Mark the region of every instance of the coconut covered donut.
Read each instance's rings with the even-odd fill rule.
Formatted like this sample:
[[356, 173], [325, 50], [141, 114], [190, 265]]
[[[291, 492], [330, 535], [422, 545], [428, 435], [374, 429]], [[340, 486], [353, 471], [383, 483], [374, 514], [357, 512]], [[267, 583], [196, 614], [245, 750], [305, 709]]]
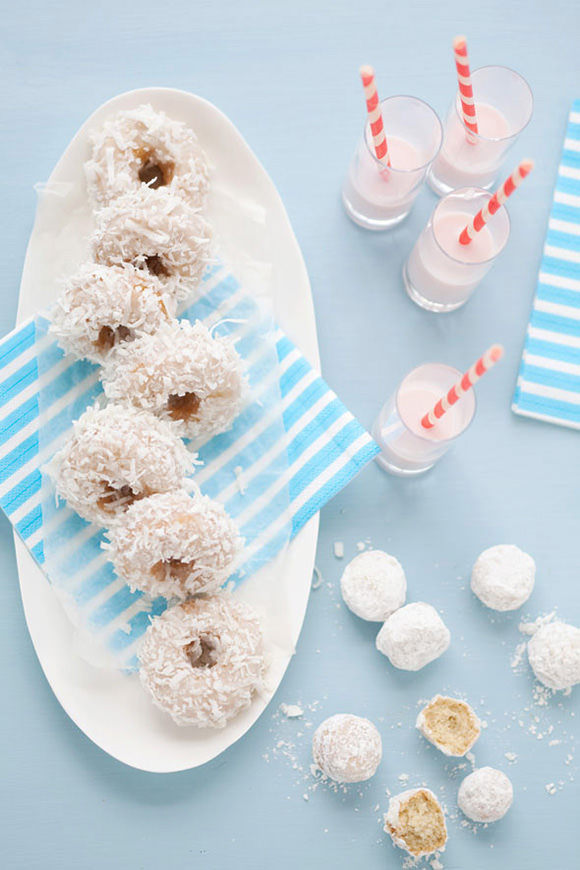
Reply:
[[178, 725], [220, 728], [250, 704], [255, 693], [261, 689], [265, 667], [259, 618], [250, 606], [224, 593], [207, 598], [196, 598], [167, 610], [153, 621], [146, 633], [139, 653], [141, 682], [159, 708], [170, 715]]
[[182, 599], [201, 593], [215, 592], [229, 577], [241, 552], [243, 545], [238, 529], [221, 504], [201, 494], [190, 496], [183, 489], [173, 492], [159, 493], [135, 502], [119, 517], [108, 534], [110, 541], [110, 557], [117, 573], [134, 589], [141, 590], [153, 596], [178, 597]]
[[206, 220], [184, 201], [164, 188], [154, 191], [144, 187], [120, 197], [97, 214], [97, 229], [92, 240], [93, 253], [97, 262], [104, 265], [122, 265], [127, 262], [155, 276], [179, 299], [187, 298], [199, 283], [209, 259], [211, 229]]
[[208, 166], [195, 134], [186, 124], [171, 119], [165, 113], [156, 111], [147, 104], [134, 109], [120, 112], [107, 120], [101, 129], [93, 134], [92, 141], [93, 147], [92, 158], [84, 165], [90, 194], [97, 207], [105, 206], [119, 196], [146, 186], [153, 190], [165, 188], [178, 195], [197, 209], [204, 205], [208, 187]]
[[185, 436], [190, 437], [219, 433], [229, 430], [246, 397], [246, 382], [243, 372], [243, 363], [229, 338], [212, 337], [207, 328], [199, 321], [193, 325], [186, 320], [161, 327], [155, 334], [143, 336], [130, 344], [118, 348], [111, 363], [103, 369], [103, 387], [108, 398], [117, 402], [125, 402], [150, 411], [164, 419], [179, 423]]
[[157, 492], [164, 492], [182, 487], [184, 476], [192, 471], [193, 459], [173, 427], [146, 412], [132, 408], [110, 405], [102, 409], [90, 408], [73, 425], [73, 433], [64, 447], [54, 458], [49, 469], [54, 479], [57, 492], [82, 518], [106, 527], [133, 502]]
[[147, 333], [152, 333], [175, 316], [176, 301], [157, 278], [130, 265], [118, 266], [107, 266], [88, 264], [80, 269], [66, 284], [63, 292], [52, 309], [50, 330], [64, 351], [80, 358], [86, 358], [96, 363], [101, 363], [106, 359], [113, 347]]

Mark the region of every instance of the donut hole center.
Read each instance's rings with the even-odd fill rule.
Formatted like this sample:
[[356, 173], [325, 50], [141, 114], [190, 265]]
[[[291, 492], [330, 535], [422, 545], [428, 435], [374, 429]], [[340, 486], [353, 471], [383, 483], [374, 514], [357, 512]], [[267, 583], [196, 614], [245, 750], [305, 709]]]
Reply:
[[97, 506], [102, 510], [113, 513], [119, 509], [123, 510], [142, 498], [145, 497], [146, 493], [137, 493], [128, 485], [123, 485], [119, 487], [113, 486], [108, 481], [102, 481], [103, 494], [97, 501]]
[[115, 328], [108, 326], [104, 326], [100, 329], [98, 337], [94, 343], [98, 350], [106, 351], [111, 349], [118, 344], [133, 338], [132, 330], [122, 324]]
[[435, 740], [454, 754], [462, 754], [470, 748], [477, 738], [478, 734], [478, 729], [469, 711], [464, 704], [454, 699], [440, 699], [429, 705], [424, 711], [425, 723], [428, 730]]
[[166, 560], [161, 560], [155, 564], [151, 570], [156, 579], [162, 582], [168, 579], [174, 579], [179, 582], [184, 583], [190, 575], [195, 565], [195, 560], [185, 561], [175, 558], [171, 558]]
[[165, 264], [161, 256], [154, 254], [155, 255], [145, 256], [144, 259], [145, 266], [149, 273], [157, 277], [169, 277], [170, 273]]
[[173, 394], [168, 397], [167, 406], [166, 406], [170, 416], [175, 420], [188, 421], [196, 416], [200, 406], [201, 400], [195, 392], [189, 392], [182, 395]]
[[173, 162], [160, 160], [154, 152], [142, 150], [136, 156], [142, 161], [138, 173], [138, 179], [152, 189], [156, 189], [170, 184], [174, 176], [175, 166]]
[[208, 634], [201, 634], [183, 648], [192, 668], [211, 668], [217, 664], [219, 655], [219, 644], [218, 639]]

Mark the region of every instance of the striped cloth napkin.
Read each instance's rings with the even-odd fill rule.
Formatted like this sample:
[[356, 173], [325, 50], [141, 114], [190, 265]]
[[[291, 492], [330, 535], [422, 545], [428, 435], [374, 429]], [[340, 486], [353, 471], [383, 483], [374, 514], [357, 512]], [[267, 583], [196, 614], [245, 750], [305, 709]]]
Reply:
[[572, 104], [562, 155], [532, 313], [529, 324], [512, 409], [516, 413], [580, 430], [580, 99]]
[[[230, 334], [246, 363], [252, 394], [251, 404], [243, 410], [230, 432], [191, 445], [203, 463], [194, 476], [204, 493], [222, 502], [246, 538], [245, 560], [233, 580], [240, 583], [273, 558], [316, 512], [379, 452], [376, 444], [297, 349], [223, 266], [218, 266], [205, 277], [205, 295], [180, 314], [192, 321], [202, 320], [218, 334]], [[134, 645], [146, 629], [152, 615], [162, 612], [167, 604], [162, 597], [152, 601], [138, 592], [133, 592], [116, 576], [101, 547], [103, 533], [56, 500], [52, 484], [42, 469], [70, 434], [72, 422], [102, 395], [97, 366], [65, 357], [47, 331], [49, 321], [39, 316], [23, 324], [0, 342], [0, 506], [59, 594], [78, 630], [96, 640], [116, 666], [131, 669], [137, 665]]]

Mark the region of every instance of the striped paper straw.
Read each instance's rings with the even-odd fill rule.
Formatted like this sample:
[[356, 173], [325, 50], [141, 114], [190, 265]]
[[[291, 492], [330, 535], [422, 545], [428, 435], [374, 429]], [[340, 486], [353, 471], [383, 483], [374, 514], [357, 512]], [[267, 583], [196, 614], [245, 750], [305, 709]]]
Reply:
[[502, 345], [492, 345], [477, 361], [446, 394], [436, 404], [421, 420], [421, 425], [426, 429], [434, 428], [438, 420], [491, 368], [501, 359], [504, 351]]
[[[474, 134], [478, 134], [478, 128], [468, 56], [466, 38], [463, 36], [456, 36], [453, 43], [455, 61], [457, 73], [460, 98], [461, 110], [465, 127]], [[468, 140], [471, 144], [475, 144], [475, 140], [468, 136]]]
[[387, 166], [391, 165], [388, 150], [388, 146], [383, 124], [383, 118], [380, 110], [378, 93], [375, 81], [374, 69], [370, 66], [366, 65], [360, 68], [360, 73], [364, 89], [368, 118], [373, 139], [374, 148], [377, 158]]
[[532, 160], [527, 159], [522, 161], [515, 171], [501, 186], [493, 195], [484, 207], [477, 213], [473, 219], [462, 231], [459, 237], [460, 244], [464, 245], [468, 245], [475, 236], [498, 210], [512, 194], [534, 167], [534, 164]]

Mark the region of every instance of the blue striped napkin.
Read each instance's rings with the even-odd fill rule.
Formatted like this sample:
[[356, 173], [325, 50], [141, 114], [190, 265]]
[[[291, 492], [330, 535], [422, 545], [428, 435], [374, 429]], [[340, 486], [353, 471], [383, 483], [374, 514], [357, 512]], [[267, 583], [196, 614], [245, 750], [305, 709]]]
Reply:
[[580, 430], [580, 99], [572, 104], [554, 197], [532, 313], [528, 327], [521, 365], [512, 407], [514, 412]]
[[[269, 562], [318, 510], [376, 455], [378, 447], [284, 333], [271, 320], [223, 266], [216, 266], [205, 278], [204, 296], [180, 314], [192, 321], [202, 320], [218, 334], [230, 334], [246, 363], [253, 399], [239, 416], [230, 432], [191, 445], [203, 463], [194, 476], [204, 493], [224, 503], [246, 538], [244, 561], [233, 580], [238, 583]], [[101, 547], [103, 532], [80, 518], [63, 503], [57, 503], [49, 477], [41, 470], [67, 438], [73, 421], [102, 395], [97, 366], [65, 357], [47, 331], [48, 321], [40, 315], [22, 325], [0, 342], [0, 506], [57, 591], [78, 629], [96, 639], [114, 665], [129, 669], [137, 665], [134, 645], [147, 628], [151, 615], [160, 614], [167, 604], [162, 597], [152, 601], [138, 592], [133, 592], [116, 576]]]

